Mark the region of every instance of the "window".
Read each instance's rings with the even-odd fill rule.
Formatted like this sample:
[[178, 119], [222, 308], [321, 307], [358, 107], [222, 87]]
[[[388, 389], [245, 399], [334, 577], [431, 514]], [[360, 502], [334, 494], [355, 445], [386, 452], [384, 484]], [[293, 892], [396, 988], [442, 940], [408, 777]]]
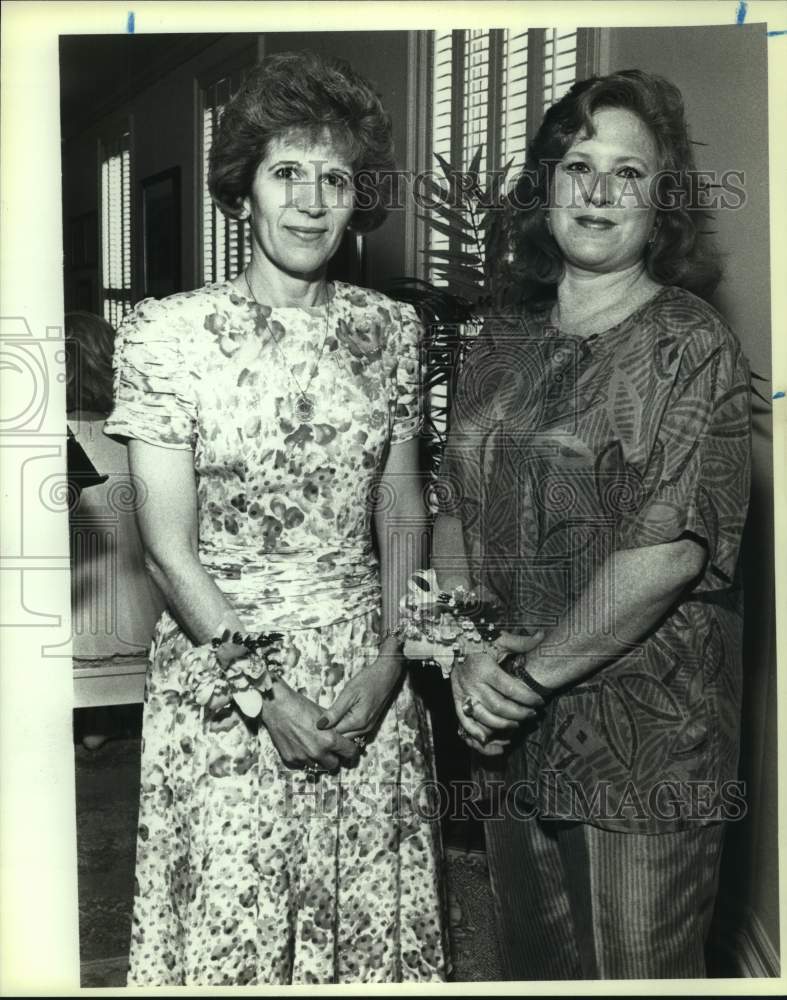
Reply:
[[539, 126], [545, 110], [565, 93], [578, 77], [577, 50], [579, 30], [560, 28], [516, 32], [508, 30], [458, 30], [434, 35], [434, 54], [433, 148], [456, 166], [466, 167], [477, 147], [483, 143], [482, 169], [499, 167], [513, 158], [517, 167], [522, 165], [527, 141]]
[[237, 90], [248, 72], [249, 66], [244, 66], [225, 72], [202, 87], [200, 106], [202, 151], [202, 272], [204, 285], [232, 277], [245, 267], [251, 257], [250, 228], [247, 222], [227, 218], [213, 203], [208, 188], [209, 152], [225, 106]]
[[131, 309], [131, 179], [130, 175], [131, 139], [129, 130], [124, 130], [114, 140], [100, 144], [101, 176], [102, 297], [102, 306], [105, 319], [116, 329], [124, 315]]
[[543, 97], [542, 108], [544, 112], [570, 89], [577, 78], [577, 31], [565, 29], [546, 29], [544, 33], [543, 48]]
[[[433, 56], [432, 148], [455, 167], [466, 170], [478, 146], [484, 146], [479, 168], [481, 175], [499, 169], [513, 159], [512, 175], [523, 166], [527, 144], [540, 124], [545, 110], [565, 93], [575, 81], [593, 71], [592, 58], [595, 51], [588, 37], [589, 29], [554, 28], [523, 30], [460, 30], [433, 33]], [[437, 250], [449, 250], [449, 237], [429, 229], [430, 248]]]

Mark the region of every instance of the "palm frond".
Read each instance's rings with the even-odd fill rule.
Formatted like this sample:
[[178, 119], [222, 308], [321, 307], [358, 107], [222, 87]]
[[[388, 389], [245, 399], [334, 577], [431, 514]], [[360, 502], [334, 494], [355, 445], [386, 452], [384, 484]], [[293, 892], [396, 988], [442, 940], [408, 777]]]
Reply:
[[[434, 154], [445, 180], [440, 182], [432, 177], [425, 177], [426, 189], [434, 202], [420, 205], [423, 210], [418, 216], [431, 231], [449, 240], [447, 248], [421, 250], [435, 281], [410, 278], [399, 279], [388, 286], [391, 296], [414, 306], [426, 329], [426, 348], [427, 368], [424, 385], [430, 404], [425, 415], [426, 452], [430, 467], [436, 473], [441, 458], [459, 372], [484, 311], [500, 296], [496, 286], [496, 262], [502, 257], [508, 236], [505, 224], [506, 182], [513, 160], [492, 174], [486, 190], [482, 189], [479, 174], [483, 145], [475, 150], [466, 171], [455, 167], [439, 154]], [[436, 388], [444, 391], [445, 403], [431, 405]]]
[[432, 216], [418, 215], [418, 218], [428, 223], [428, 225], [436, 231], [447, 237], [451, 240], [464, 245], [477, 245], [477, 238], [475, 232], [470, 232], [466, 229], [453, 224], [447, 224], [437, 220]]
[[459, 251], [445, 251], [428, 249], [420, 251], [425, 256], [439, 260], [444, 260], [457, 263], [461, 263], [475, 267], [480, 267], [482, 263], [482, 258], [478, 254]]

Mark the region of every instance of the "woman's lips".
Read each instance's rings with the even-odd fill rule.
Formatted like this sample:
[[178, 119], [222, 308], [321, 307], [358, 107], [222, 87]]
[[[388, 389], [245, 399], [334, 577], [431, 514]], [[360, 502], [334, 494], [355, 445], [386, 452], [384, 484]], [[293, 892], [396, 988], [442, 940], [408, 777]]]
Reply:
[[587, 229], [603, 231], [612, 228], [618, 224], [607, 218], [587, 216], [576, 217], [577, 224]]
[[323, 236], [326, 231], [325, 229], [316, 229], [292, 227], [286, 227], [291, 234], [301, 241], [309, 243], [316, 242]]

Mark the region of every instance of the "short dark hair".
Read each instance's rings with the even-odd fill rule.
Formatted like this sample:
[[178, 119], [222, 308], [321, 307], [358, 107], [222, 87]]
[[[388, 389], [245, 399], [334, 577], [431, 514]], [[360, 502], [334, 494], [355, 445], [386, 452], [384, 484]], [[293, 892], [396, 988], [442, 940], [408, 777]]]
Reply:
[[660, 158], [659, 168], [669, 181], [674, 207], [657, 209], [658, 227], [654, 241], [646, 253], [646, 266], [651, 277], [660, 283], [680, 286], [708, 296], [721, 277], [718, 255], [698, 226], [709, 217], [707, 212], [691, 206], [689, 172], [696, 169], [680, 89], [662, 77], [637, 70], [626, 70], [578, 82], [546, 112], [544, 120], [528, 149], [525, 167], [512, 192], [510, 202], [513, 208], [508, 220], [511, 257], [508, 267], [508, 281], [520, 285], [519, 295], [526, 300], [549, 297], [563, 272], [563, 256], [548, 229], [544, 210], [548, 203], [555, 169], [580, 132], [591, 137], [594, 133], [592, 114], [603, 108], [622, 108], [637, 115], [653, 135]]
[[115, 330], [107, 321], [96, 315], [85, 311], [73, 311], [65, 315], [65, 351], [67, 411], [86, 410], [108, 416], [113, 406], [113, 370], [112, 365], [115, 340]]
[[271, 142], [286, 135], [306, 135], [311, 142], [319, 142], [328, 133], [332, 142], [352, 166], [356, 183], [361, 175], [364, 195], [363, 205], [356, 207], [349, 225], [355, 232], [367, 232], [379, 227], [387, 213], [381, 191], [394, 168], [392, 128], [390, 118], [370, 84], [342, 60], [323, 58], [308, 50], [278, 54], [267, 58], [250, 73], [225, 109], [210, 152], [209, 189], [216, 204], [230, 217], [239, 217], [242, 200], [249, 195], [257, 168], [265, 156]]

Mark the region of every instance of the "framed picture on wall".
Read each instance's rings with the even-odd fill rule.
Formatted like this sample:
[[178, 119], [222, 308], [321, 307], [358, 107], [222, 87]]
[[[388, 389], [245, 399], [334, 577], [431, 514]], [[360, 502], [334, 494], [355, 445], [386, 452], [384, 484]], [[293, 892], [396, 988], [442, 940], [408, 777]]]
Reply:
[[144, 295], [160, 298], [181, 290], [180, 203], [180, 167], [174, 167], [142, 180], [142, 217], [144, 268]]

